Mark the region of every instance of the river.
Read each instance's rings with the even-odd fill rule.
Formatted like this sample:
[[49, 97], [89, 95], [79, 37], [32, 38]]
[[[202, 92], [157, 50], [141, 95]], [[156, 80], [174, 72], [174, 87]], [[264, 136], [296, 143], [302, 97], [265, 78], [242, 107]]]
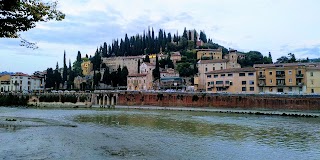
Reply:
[[121, 109], [110, 110], [102, 109], [46, 109], [12, 108], [0, 107], [0, 159], [127, 159], [252, 159], [266, 160], [283, 159], [320, 159], [320, 118], [306, 118], [254, 115], [180, 111], [139, 110]]

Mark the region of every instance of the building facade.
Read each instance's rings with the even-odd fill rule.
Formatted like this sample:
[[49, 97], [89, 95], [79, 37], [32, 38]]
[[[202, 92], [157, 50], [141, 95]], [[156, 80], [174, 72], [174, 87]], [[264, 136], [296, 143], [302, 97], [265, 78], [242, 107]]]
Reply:
[[307, 67], [306, 74], [306, 93], [309, 94], [320, 94], [320, 66], [315, 66], [313, 67]]
[[200, 60], [197, 62], [198, 74], [194, 79], [195, 90], [205, 90], [205, 85], [206, 77], [205, 73], [210, 72], [215, 70], [219, 70], [226, 69], [227, 60], [223, 59], [216, 59], [212, 60]]
[[128, 75], [127, 80], [127, 90], [137, 90], [135, 91], [144, 90], [148, 90], [153, 89], [152, 80], [152, 74], [143, 74], [139, 73], [141, 74], [132, 74]]
[[268, 93], [279, 93], [298, 94], [302, 94], [307, 93], [307, 86], [306, 82], [307, 82], [306, 72], [308, 67], [316, 67], [320, 65], [316, 63], [281, 63], [279, 64], [255, 64], [254, 67], [256, 69], [258, 80], [259, 92]]
[[197, 59], [200, 60], [209, 60], [218, 59], [222, 59], [222, 48], [218, 48], [220, 49], [199, 49], [195, 50], [197, 51]]
[[123, 56], [121, 57], [116, 57], [102, 58], [103, 63], [105, 63], [108, 68], [109, 66], [109, 71], [112, 72], [117, 71], [118, 67], [120, 66], [122, 69], [125, 65], [127, 67], [129, 74], [134, 74], [138, 73], [138, 61], [140, 60], [141, 64], [143, 61], [143, 56]]
[[10, 91], [15, 92], [27, 93], [28, 92], [36, 92], [41, 90], [44, 88], [41, 88], [41, 79], [33, 76], [30, 76], [26, 74], [21, 73], [17, 73], [13, 75], [12, 74], [10, 81]]
[[206, 73], [206, 91], [209, 92], [216, 93], [220, 92], [231, 93], [242, 93], [251, 94], [258, 93], [256, 74], [255, 69], [253, 68], [232, 68], [234, 69], [229, 69], [217, 70], [209, 72]]
[[84, 76], [86, 76], [90, 74], [93, 69], [93, 63], [92, 65], [91, 61], [85, 61], [81, 63], [82, 72]]
[[145, 62], [143, 62], [140, 66], [140, 73], [145, 74], [151, 74], [152, 76], [152, 72], [155, 68], [155, 65], [151, 63]]

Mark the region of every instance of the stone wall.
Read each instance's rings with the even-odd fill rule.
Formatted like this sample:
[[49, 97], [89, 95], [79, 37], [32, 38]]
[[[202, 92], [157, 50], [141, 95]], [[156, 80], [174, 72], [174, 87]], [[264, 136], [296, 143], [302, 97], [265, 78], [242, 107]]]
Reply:
[[227, 94], [223, 94], [189, 93], [154, 93], [132, 92], [128, 92], [124, 93], [119, 93], [117, 103], [117, 105], [127, 105], [132, 106], [136, 105], [167, 106], [194, 107], [202, 107], [225, 108], [231, 108], [254, 109], [261, 109], [284, 110], [320, 110], [320, 96], [293, 95], [249, 95], [233, 94], [231, 95]]

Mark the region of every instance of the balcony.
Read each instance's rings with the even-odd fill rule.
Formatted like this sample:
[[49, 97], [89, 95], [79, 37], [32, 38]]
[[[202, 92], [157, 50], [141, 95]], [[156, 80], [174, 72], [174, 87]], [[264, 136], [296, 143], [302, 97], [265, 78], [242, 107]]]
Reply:
[[302, 82], [297, 82], [296, 85], [299, 86], [303, 86], [305, 84]]
[[296, 74], [296, 78], [304, 78], [304, 74]]
[[259, 75], [258, 78], [261, 79], [265, 79], [267, 77], [264, 75]]
[[284, 82], [280, 82], [275, 84], [278, 86], [285, 86], [285, 83]]
[[285, 74], [276, 74], [276, 78], [279, 79], [285, 79]]
[[263, 86], [267, 85], [263, 82], [261, 82], [257, 84], [259, 85], [257, 86]]

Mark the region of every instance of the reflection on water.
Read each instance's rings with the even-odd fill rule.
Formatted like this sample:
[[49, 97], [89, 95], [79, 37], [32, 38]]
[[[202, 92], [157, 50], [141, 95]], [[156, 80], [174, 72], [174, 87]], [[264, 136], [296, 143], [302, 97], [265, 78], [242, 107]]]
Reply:
[[83, 115], [76, 117], [76, 121], [83, 122], [89, 122], [107, 126], [118, 127], [132, 126], [133, 127], [140, 127], [163, 130], [171, 132], [176, 132], [184, 134], [188, 134], [199, 137], [218, 137], [223, 140], [236, 141], [242, 142], [245, 141], [254, 141], [264, 145], [277, 146], [282, 146], [301, 151], [310, 149], [311, 146], [320, 149], [320, 123], [319, 119], [293, 118], [254, 116], [248, 117], [241, 115], [232, 116], [225, 114], [195, 113], [183, 113], [177, 114], [173, 112], [171, 115], [166, 112], [158, 112], [161, 114], [155, 114], [152, 112], [143, 112], [144, 114], [133, 112], [126, 113], [124, 112], [116, 112], [111, 114], [97, 115]]

